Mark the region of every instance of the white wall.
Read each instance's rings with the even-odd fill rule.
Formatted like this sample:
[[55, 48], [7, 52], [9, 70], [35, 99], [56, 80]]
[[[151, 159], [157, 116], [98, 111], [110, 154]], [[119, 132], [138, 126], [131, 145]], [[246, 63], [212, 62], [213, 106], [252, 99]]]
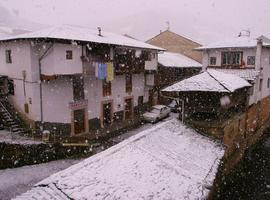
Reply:
[[112, 82], [112, 95], [108, 97], [103, 97], [102, 88], [102, 80], [96, 79], [95, 77], [89, 76], [85, 78], [85, 97], [88, 98], [88, 109], [89, 119], [98, 118], [101, 116], [101, 102], [107, 100], [113, 100], [113, 111], [116, 112], [124, 110], [124, 98], [127, 97], [133, 96], [134, 102], [134, 106], [138, 106], [138, 97], [140, 96], [144, 96], [144, 102], [148, 102], [149, 97], [148, 95], [148, 91], [145, 91], [145, 85], [144, 74], [142, 73], [140, 74], [133, 74], [132, 77], [132, 83], [133, 88], [132, 89], [132, 93], [128, 94], [126, 93], [125, 88], [126, 83], [125, 82], [125, 76], [123, 75], [119, 76], [115, 76], [115, 78]]
[[[40, 52], [44, 52], [51, 44], [39, 45], [33, 42], [24, 41], [22, 42], [8, 42], [0, 44], [0, 75], [6, 75], [14, 79], [15, 89], [15, 95], [10, 97], [16, 106], [29, 118], [35, 121], [40, 121], [40, 89], [38, 60], [40, 56]], [[127, 94], [125, 90], [125, 76], [115, 76], [115, 80], [112, 81], [112, 96], [108, 97], [103, 97], [102, 90], [102, 81], [92, 77], [85, 78], [85, 97], [88, 101], [89, 119], [100, 117], [101, 113], [101, 102], [105, 100], [113, 100], [113, 104], [114, 112], [120, 111], [124, 109], [124, 97], [133, 97], [134, 102], [134, 106], [138, 106], [138, 96], [144, 96], [144, 102], [148, 102], [149, 97], [148, 91], [145, 87], [145, 80], [144, 73], [139, 74], [133, 74], [132, 78], [133, 84], [133, 89], [131, 94]], [[73, 99], [73, 91], [72, 84], [68, 77], [61, 76], [54, 80], [42, 83], [43, 93], [43, 120], [46, 122], [71, 123], [71, 110], [68, 105]], [[81, 54], [81, 46], [62, 44], [54, 44], [52, 48], [41, 62], [42, 72], [47, 75], [62, 74], [73, 74], [82, 73], [82, 63], [80, 58]], [[12, 50], [12, 63], [7, 65], [5, 55], [6, 48]], [[25, 97], [23, 90], [22, 70], [26, 70], [27, 75], [25, 84], [26, 92]], [[73, 60], [66, 60], [66, 50], [73, 50]], [[157, 67], [157, 55], [154, 60], [147, 66], [152, 70]], [[29, 114], [24, 113], [24, 106], [25, 102], [29, 104], [29, 110]], [[31, 105], [28, 103], [31, 98]]]
[[[216, 66], [221, 66], [221, 53], [227, 51], [242, 51], [243, 53], [243, 61], [245, 62], [245, 66], [249, 68], [253, 68], [256, 66], [254, 65], [247, 65], [247, 57], [250, 56], [255, 56], [256, 52], [256, 49], [254, 48], [244, 48], [246, 49], [240, 48], [234, 48], [232, 49], [213, 49], [206, 51], [203, 52], [203, 56], [206, 60], [207, 57], [208, 61], [206, 62], [205, 62], [209, 67], [210, 65], [210, 57], [216, 57]], [[208, 55], [207, 53], [208, 51]]]
[[[82, 62], [80, 56], [81, 58], [82, 52], [82, 47], [78, 45], [66, 44], [61, 44], [57, 43], [52, 45], [46, 56], [42, 59], [41, 64], [41, 70], [42, 74], [47, 75], [62, 75], [77, 74], [82, 73]], [[32, 56], [32, 62], [37, 64], [38, 67], [38, 65], [37, 60], [33, 59], [34, 56], [43, 53], [39, 53], [39, 52], [41, 48], [41, 52], [43, 52], [51, 46], [51, 44], [46, 44], [44, 45], [35, 45], [33, 48], [34, 55]], [[72, 53], [72, 59], [70, 60], [66, 59], [66, 51], [71, 49]]]
[[[30, 42], [24, 41], [12, 41], [14, 42], [1, 43], [0, 46], [0, 74], [8, 76], [13, 79], [13, 78], [18, 79], [23, 79], [22, 71], [25, 70], [26, 72], [26, 81], [34, 81], [32, 80], [31, 71], [31, 67], [30, 46]], [[6, 63], [5, 51], [7, 50], [11, 50], [12, 63]]]
[[270, 66], [269, 61], [270, 53], [270, 49], [268, 48], [263, 48], [262, 51], [261, 64], [262, 70], [262, 74], [261, 72], [263, 80], [262, 91], [261, 98], [263, 98], [270, 95], [270, 88], [268, 88], [267, 83], [269, 77], [270, 79]]
[[48, 122], [71, 123], [71, 110], [69, 107], [69, 103], [73, 101], [73, 90], [72, 83], [68, 77], [59, 77], [58, 79], [48, 82], [44, 83], [43, 86], [43, 121]]

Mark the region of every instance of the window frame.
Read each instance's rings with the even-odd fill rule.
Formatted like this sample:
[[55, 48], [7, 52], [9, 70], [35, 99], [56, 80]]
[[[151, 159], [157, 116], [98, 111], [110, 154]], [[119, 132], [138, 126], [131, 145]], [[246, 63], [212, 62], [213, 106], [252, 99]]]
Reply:
[[125, 83], [126, 93], [131, 93], [133, 88], [132, 79], [132, 74], [126, 74], [125, 79]]
[[12, 62], [12, 51], [10, 49], [6, 49], [5, 52], [6, 62], [7, 64], [11, 64]]
[[102, 84], [103, 97], [110, 96], [112, 95], [112, 86], [111, 81], [108, 81], [104, 80], [103, 79]]
[[144, 96], [142, 95], [140, 96], [138, 96], [138, 106], [143, 106], [144, 102]]
[[[217, 58], [215, 56], [211, 56], [210, 59], [210, 64], [211, 66], [215, 66], [216, 64]], [[214, 61], [214, 63], [211, 62]]]
[[[221, 52], [221, 66], [241, 66], [242, 64], [243, 56], [243, 52], [241, 51], [225, 51]], [[233, 63], [234, 59], [236, 59], [236, 58], [232, 56], [239, 54], [239, 63]], [[225, 58], [227, 62], [225, 64], [224, 61], [224, 57], [227, 57], [227, 59]]]
[[[255, 62], [257, 62], [255, 61], [255, 56], [247, 56], [247, 65], [255, 65]], [[253, 59], [251, 60], [251, 58]], [[252, 63], [251, 61], [253, 61]], [[251, 63], [250, 62], [251, 62]]]
[[71, 50], [66, 50], [66, 60], [72, 60], [73, 58], [73, 51]]

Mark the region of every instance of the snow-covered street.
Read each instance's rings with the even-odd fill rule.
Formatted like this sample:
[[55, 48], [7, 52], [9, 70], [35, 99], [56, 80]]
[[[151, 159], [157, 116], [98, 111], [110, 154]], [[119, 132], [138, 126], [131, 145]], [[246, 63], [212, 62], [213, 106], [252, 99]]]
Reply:
[[[66, 160], [61, 160], [35, 165], [11, 169], [0, 170], [0, 199], [3, 200], [12, 198], [16, 196], [25, 192], [33, 187], [37, 183], [47, 177], [72, 165], [78, 163], [81, 159], [64, 159]], [[0, 140], [5, 142], [12, 143], [28, 144], [35, 143], [39, 143], [36, 141], [30, 140], [17, 136], [12, 137], [7, 131], [0, 131]], [[147, 123], [137, 128], [129, 131], [119, 136], [109, 139], [114, 143], [118, 143], [144, 130], [151, 128], [154, 124]], [[174, 113], [171, 113], [171, 116], [162, 121], [167, 121], [178, 116]], [[100, 152], [106, 149], [102, 146], [97, 147], [95, 151]], [[161, 121], [156, 124], [162, 123]]]
[[67, 160], [62, 160], [54, 161], [47, 163], [37, 165], [27, 166], [11, 169], [0, 170], [0, 199], [3, 200], [7, 200], [13, 198], [18, 195], [25, 192], [33, 187], [36, 183], [53, 174], [81, 161], [81, 160], [77, 159], [79, 160], [65, 159]]
[[200, 199], [206, 197], [209, 191], [207, 188], [212, 185], [220, 160], [223, 156], [224, 151], [222, 146], [206, 137], [187, 127], [175, 119], [169, 119], [145, 130], [108, 149], [89, 158], [38, 183], [29, 191], [18, 197], [18, 199], [40, 199], [40, 196], [50, 199], [123, 199], [178, 199], [181, 197], [188, 199]]

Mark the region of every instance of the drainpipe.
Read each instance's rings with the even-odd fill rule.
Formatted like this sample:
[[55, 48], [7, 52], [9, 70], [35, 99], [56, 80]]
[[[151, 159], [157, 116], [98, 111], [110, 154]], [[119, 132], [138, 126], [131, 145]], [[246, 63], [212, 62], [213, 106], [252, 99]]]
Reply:
[[43, 97], [42, 93], [43, 92], [42, 90], [42, 86], [41, 71], [41, 63], [42, 59], [46, 56], [48, 52], [53, 46], [53, 44], [51, 44], [39, 58], [38, 60], [39, 70], [39, 77], [40, 81], [39, 82], [40, 86], [39, 84], [40, 88], [40, 117], [41, 123], [40, 130], [43, 131], [43, 102], [42, 95]]

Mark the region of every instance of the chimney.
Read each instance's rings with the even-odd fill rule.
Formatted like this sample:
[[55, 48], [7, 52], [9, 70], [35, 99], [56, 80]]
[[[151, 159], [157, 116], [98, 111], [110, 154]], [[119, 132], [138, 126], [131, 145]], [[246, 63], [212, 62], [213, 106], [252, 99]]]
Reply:
[[98, 29], [98, 36], [102, 36], [101, 31], [101, 27], [96, 28]]
[[262, 46], [263, 44], [262, 39], [258, 39], [257, 44], [256, 52], [255, 61], [255, 68], [256, 70], [261, 71], [261, 62]]

